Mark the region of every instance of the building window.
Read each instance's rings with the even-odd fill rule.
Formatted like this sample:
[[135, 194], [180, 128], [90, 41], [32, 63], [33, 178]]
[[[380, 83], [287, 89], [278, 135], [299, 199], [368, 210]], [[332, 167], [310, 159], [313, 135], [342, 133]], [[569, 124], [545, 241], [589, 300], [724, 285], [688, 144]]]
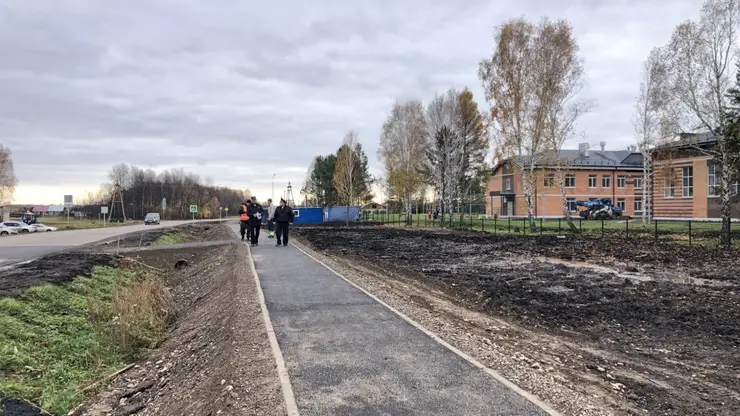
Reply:
[[626, 176], [618, 176], [617, 179], [617, 188], [619, 188], [621, 189], [626, 187]]
[[642, 199], [640, 198], [636, 198], [634, 201], [634, 210], [635, 214], [640, 213], [642, 213], [643, 209]]
[[577, 211], [576, 200], [576, 198], [568, 198], [566, 199], [567, 203], [567, 206], [568, 210], [572, 212]]
[[555, 179], [554, 174], [548, 174], [544, 179], [544, 187], [548, 188], [552, 188], [555, 187]]
[[693, 197], [693, 167], [682, 167], [682, 197], [686, 198]]
[[604, 175], [603, 177], [602, 175], [602, 188], [611, 188], [611, 176]]
[[717, 175], [719, 173], [717, 167], [718, 165], [714, 164], [708, 166], [708, 196], [719, 196], [720, 192], [720, 188]]
[[643, 183], [643, 177], [635, 177], [634, 180], [634, 188], [637, 189], [642, 189]]
[[621, 198], [617, 200], [617, 207], [621, 208], [623, 210], [627, 209], [626, 208], [626, 200], [623, 198]]
[[674, 196], [674, 185], [671, 179], [666, 178], [665, 180], [664, 187], [664, 197], [667, 198], [673, 198]]
[[597, 186], [597, 175], [589, 175], [588, 182], [588, 187], [591, 188], [596, 188]]
[[576, 178], [574, 174], [567, 174], [565, 177], [565, 187], [568, 188], [575, 188], [576, 186]]
[[505, 177], [504, 180], [504, 190], [507, 191], [511, 191], [512, 189], [512, 178], [510, 177]]

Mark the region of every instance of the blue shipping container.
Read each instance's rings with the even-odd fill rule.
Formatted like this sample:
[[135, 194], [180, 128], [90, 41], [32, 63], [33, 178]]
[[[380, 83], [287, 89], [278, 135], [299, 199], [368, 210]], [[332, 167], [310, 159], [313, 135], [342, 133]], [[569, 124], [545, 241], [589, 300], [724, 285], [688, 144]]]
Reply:
[[[324, 218], [324, 222], [328, 222], [347, 221], [347, 206], [333, 206], [331, 207], [325, 207], [323, 212]], [[349, 206], [349, 221], [359, 221], [360, 217], [360, 213], [361, 209], [360, 206]]]
[[306, 208], [300, 207], [298, 208], [294, 208], [294, 224], [319, 224], [323, 222], [323, 213], [322, 208]]

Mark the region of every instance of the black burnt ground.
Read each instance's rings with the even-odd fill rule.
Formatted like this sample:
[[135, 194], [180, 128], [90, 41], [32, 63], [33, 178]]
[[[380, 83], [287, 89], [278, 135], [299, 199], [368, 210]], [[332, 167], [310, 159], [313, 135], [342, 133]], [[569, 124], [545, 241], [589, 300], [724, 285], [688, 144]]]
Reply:
[[530, 328], [596, 346], [601, 352], [597, 356], [583, 351], [584, 372], [604, 365], [603, 356], [611, 356], [622, 364], [631, 362], [634, 375], [612, 380], [626, 385], [626, 397], [641, 408], [662, 414], [740, 414], [740, 382], [737, 377], [740, 366], [740, 297], [738, 291], [739, 255], [714, 249], [655, 243], [644, 240], [576, 240], [552, 238], [513, 238], [474, 233], [365, 227], [345, 229], [324, 227], [296, 227], [296, 234], [317, 249], [332, 254], [352, 257], [390, 271], [406, 273], [456, 296], [470, 308], [506, 318]]

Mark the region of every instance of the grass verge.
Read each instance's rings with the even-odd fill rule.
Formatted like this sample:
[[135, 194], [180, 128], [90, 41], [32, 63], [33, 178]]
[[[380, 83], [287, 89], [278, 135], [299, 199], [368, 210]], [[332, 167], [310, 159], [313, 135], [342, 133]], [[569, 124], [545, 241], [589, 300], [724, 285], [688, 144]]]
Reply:
[[159, 246], [178, 244], [184, 243], [188, 240], [184, 236], [177, 232], [172, 232], [163, 235], [153, 242], [152, 245]]
[[136, 360], [148, 349], [156, 347], [162, 340], [174, 316], [172, 299], [162, 277], [147, 271], [107, 267], [96, 267], [91, 277], [79, 277], [64, 285], [47, 285], [30, 288], [17, 298], [0, 298], [0, 397], [28, 400], [51, 414], [63, 415], [86, 398], [85, 387]]

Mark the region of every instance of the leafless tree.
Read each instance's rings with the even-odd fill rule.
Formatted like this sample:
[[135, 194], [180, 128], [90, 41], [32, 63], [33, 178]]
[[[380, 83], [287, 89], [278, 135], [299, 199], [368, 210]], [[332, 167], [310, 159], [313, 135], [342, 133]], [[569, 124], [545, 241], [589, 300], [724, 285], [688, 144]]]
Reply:
[[354, 187], [360, 174], [358, 167], [359, 157], [356, 150], [358, 143], [357, 133], [354, 131], [349, 131], [345, 136], [337, 155], [336, 167], [334, 173], [333, 182], [341, 200], [346, 204], [346, 224], [348, 227], [350, 219], [349, 216], [350, 206], [354, 200]]
[[653, 178], [653, 154], [656, 148], [665, 143], [671, 139], [672, 121], [668, 115], [669, 111], [669, 102], [667, 78], [666, 53], [664, 49], [654, 48], [650, 53], [643, 65], [639, 94], [637, 98], [633, 120], [637, 145], [637, 149], [643, 154], [643, 161], [642, 198], [643, 204], [642, 219], [643, 225], [649, 224], [652, 218], [652, 201], [654, 193]]
[[424, 156], [427, 145], [425, 116], [421, 102], [417, 100], [411, 100], [404, 103], [395, 102], [390, 115], [383, 126], [378, 153], [379, 158], [384, 164], [389, 185], [394, 195], [400, 198], [407, 213], [407, 223], [410, 219], [412, 202], [414, 193], [425, 183], [424, 168]]
[[711, 148], [707, 148], [699, 143], [694, 143], [694, 149], [715, 159], [721, 166], [719, 194], [721, 203], [723, 239], [729, 244], [731, 211], [732, 183], [736, 175], [738, 156], [732, 149], [732, 137], [725, 132], [728, 103], [727, 92], [732, 86], [732, 63], [737, 60], [738, 32], [740, 25], [740, 0], [706, 0], [702, 6], [699, 22], [687, 21], [677, 26], [668, 45], [665, 63], [668, 70], [668, 82], [670, 91], [672, 118], [675, 122], [679, 133], [693, 133], [701, 130], [713, 133], [716, 137], [716, 145]]
[[11, 203], [18, 181], [14, 170], [14, 166], [10, 149], [0, 144], [0, 208]]

